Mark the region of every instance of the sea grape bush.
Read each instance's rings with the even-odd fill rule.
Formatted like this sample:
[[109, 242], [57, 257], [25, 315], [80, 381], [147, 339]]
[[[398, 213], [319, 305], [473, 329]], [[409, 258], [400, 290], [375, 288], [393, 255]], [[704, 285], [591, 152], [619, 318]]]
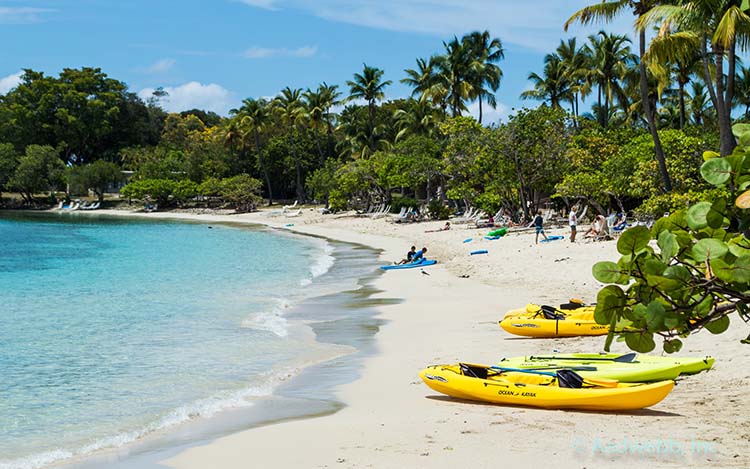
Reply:
[[663, 350], [668, 353], [680, 351], [684, 338], [704, 328], [716, 335], [727, 330], [730, 324], [730, 315], [735, 312], [745, 321], [750, 321], [750, 171], [750, 124], [737, 124], [732, 128], [739, 144], [732, 153], [724, 158], [713, 152], [706, 152], [700, 171], [704, 180], [719, 190], [711, 193], [717, 195], [711, 200], [703, 200], [659, 219], [650, 230], [644, 226], [635, 226], [625, 231], [616, 244], [621, 257], [618, 262], [598, 262], [592, 269], [594, 277], [607, 285], [598, 293], [595, 319], [598, 323], [611, 325], [604, 348], [608, 351], [615, 335], [635, 351], [650, 352], [656, 347], [654, 336], [663, 337]]

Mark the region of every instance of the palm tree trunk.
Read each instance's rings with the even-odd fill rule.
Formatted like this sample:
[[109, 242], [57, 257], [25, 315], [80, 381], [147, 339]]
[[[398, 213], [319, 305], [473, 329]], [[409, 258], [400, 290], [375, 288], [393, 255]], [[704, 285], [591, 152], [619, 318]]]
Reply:
[[606, 127], [605, 126], [603, 118], [602, 97], [602, 86], [603, 85], [599, 84], [598, 89], [598, 118], [599, 122], [602, 127]]
[[679, 129], [682, 130], [685, 124], [685, 112], [686, 114], [684, 95], [684, 88], [685, 84], [681, 79], [678, 83], [679, 105], [679, 113], [680, 111], [679, 120]]
[[[728, 46], [727, 55], [728, 66], [727, 79], [727, 85], [725, 101], [725, 120], [728, 126], [728, 131], [723, 135], [727, 138], [725, 150], [727, 155], [732, 153], [732, 152], [736, 146], [736, 140], [731, 129], [732, 123], [731, 113], [734, 101], [736, 70], [736, 45], [733, 39]], [[722, 142], [723, 147], [726, 142]]]
[[609, 115], [610, 101], [610, 96], [611, 92], [609, 88], [609, 84], [607, 81], [607, 87], [605, 95], [605, 101], [603, 117], [604, 129], [608, 128]]
[[270, 180], [263, 156], [260, 149], [260, 139], [258, 129], [254, 128], [255, 145], [259, 163], [260, 167], [265, 179], [268, 190], [268, 203], [270, 207], [273, 203], [272, 189]]
[[732, 105], [724, 99], [731, 95], [728, 89], [725, 97], [724, 82], [723, 84], [724, 69], [723, 65], [724, 59], [723, 55], [725, 51], [719, 46], [714, 43], [713, 50], [715, 60], [716, 80], [715, 79], [716, 87], [717, 110], [720, 138], [720, 152], [722, 156], [726, 156], [730, 154], [734, 147], [734, 137], [731, 130], [731, 118], [730, 113], [726, 111]]
[[375, 150], [374, 129], [374, 117], [375, 109], [374, 102], [371, 101], [368, 106], [369, 120], [369, 132], [370, 148], [372, 154]]
[[333, 138], [333, 131], [331, 122], [330, 117], [326, 119], [327, 129], [327, 157], [334, 157]]
[[646, 67], [644, 59], [646, 40], [645, 31], [643, 28], [639, 33], [639, 46], [640, 58], [639, 62], [640, 80], [641, 99], [643, 108], [654, 143], [655, 156], [657, 160], [659, 167], [665, 192], [671, 192], [672, 186], [666, 165], [665, 157], [656, 126], [654, 113], [649, 98]]
[[478, 99], [479, 105], [479, 124], [482, 124], [483, 111], [482, 106], [482, 99], [481, 94]]

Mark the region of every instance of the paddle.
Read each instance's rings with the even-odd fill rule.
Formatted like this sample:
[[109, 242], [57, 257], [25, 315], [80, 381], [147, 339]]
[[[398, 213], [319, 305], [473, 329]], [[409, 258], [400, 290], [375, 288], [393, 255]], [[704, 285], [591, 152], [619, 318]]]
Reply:
[[615, 380], [600, 378], [584, 378], [573, 371], [569, 369], [561, 369], [555, 372], [550, 372], [513, 368], [490, 366], [489, 368], [494, 370], [526, 373], [543, 375], [557, 378], [560, 387], [575, 388], [581, 388], [584, 382], [596, 386], [613, 388], [618, 386], [619, 381]]
[[565, 357], [551, 356], [547, 357], [543, 356], [530, 356], [529, 359], [532, 360], [549, 360], [553, 361], [562, 360], [589, 361], [608, 361], [620, 363], [632, 363], [635, 358], [637, 357], [637, 353], [629, 353], [613, 358], [599, 358], [601, 357], [593, 358]]

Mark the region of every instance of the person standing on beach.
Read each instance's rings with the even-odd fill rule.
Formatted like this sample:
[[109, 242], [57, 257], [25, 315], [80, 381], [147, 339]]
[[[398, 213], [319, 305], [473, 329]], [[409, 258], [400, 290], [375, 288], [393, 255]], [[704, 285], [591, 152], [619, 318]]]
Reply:
[[569, 223], [571, 231], [571, 234], [570, 238], [571, 242], [575, 242], [576, 233], [577, 219], [577, 215], [576, 213], [577, 207], [575, 206], [571, 208], [571, 211], [569, 215]]
[[539, 240], [540, 233], [546, 241], [548, 239], [543, 229], [543, 222], [542, 211], [538, 210], [536, 215], [532, 223], [529, 227], [533, 225], [536, 229], [536, 233], [535, 244], [538, 244]]

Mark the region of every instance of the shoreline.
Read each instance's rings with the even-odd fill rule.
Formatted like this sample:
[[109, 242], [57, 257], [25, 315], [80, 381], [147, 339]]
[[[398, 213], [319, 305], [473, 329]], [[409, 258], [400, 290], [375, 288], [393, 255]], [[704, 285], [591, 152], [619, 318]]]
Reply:
[[[461, 402], [434, 395], [415, 374], [429, 364], [468, 361], [491, 364], [503, 357], [551, 352], [600, 351], [603, 345], [603, 337], [541, 340], [513, 338], [496, 326], [504, 312], [529, 302], [558, 303], [579, 296], [592, 303], [600, 286], [589, 274], [594, 261], [616, 258], [615, 242], [583, 243], [557, 242], [534, 246], [532, 233], [513, 234], [496, 241], [484, 241], [481, 236], [484, 231], [457, 227], [448, 232], [424, 234], [424, 230], [440, 226], [439, 222], [399, 225], [361, 218], [326, 218], [306, 211], [303, 218], [271, 220], [260, 214], [222, 216], [173, 214], [167, 218], [256, 223], [279, 228], [294, 222], [292, 231], [380, 248], [383, 263], [398, 259], [410, 244], [429, 245], [428, 257], [441, 261], [424, 276], [417, 269], [385, 273], [374, 284], [382, 296], [404, 299], [402, 304], [378, 307], [378, 317], [386, 322], [375, 338], [377, 352], [365, 361], [361, 378], [334, 390], [346, 407], [334, 414], [245, 430], [192, 447], [159, 463], [171, 467], [247, 467], [249, 453], [255, 465], [266, 467], [452, 467], [470, 461], [484, 465], [496, 464], [499, 458], [513, 466], [536, 464], [542, 457], [566, 468], [592, 464], [631, 468], [634, 462], [659, 467], [744, 467], [741, 455], [750, 451], [750, 431], [742, 430], [749, 416], [750, 398], [741, 388], [750, 383], [750, 373], [741, 365], [750, 359], [750, 348], [738, 344], [747, 332], [737, 323], [720, 337], [704, 331], [688, 339], [680, 355], [715, 355], [715, 370], [682, 380], [670, 396], [653, 408], [625, 414], [547, 411], [528, 408], [492, 406]], [[686, 451], [670, 453], [642, 450], [668, 438]], [[488, 256], [468, 256], [470, 249], [488, 248]], [[627, 351], [623, 344], [615, 343], [612, 351]], [[567, 234], [566, 230], [548, 230], [548, 234]], [[461, 243], [469, 237], [475, 238], [470, 244]]]

